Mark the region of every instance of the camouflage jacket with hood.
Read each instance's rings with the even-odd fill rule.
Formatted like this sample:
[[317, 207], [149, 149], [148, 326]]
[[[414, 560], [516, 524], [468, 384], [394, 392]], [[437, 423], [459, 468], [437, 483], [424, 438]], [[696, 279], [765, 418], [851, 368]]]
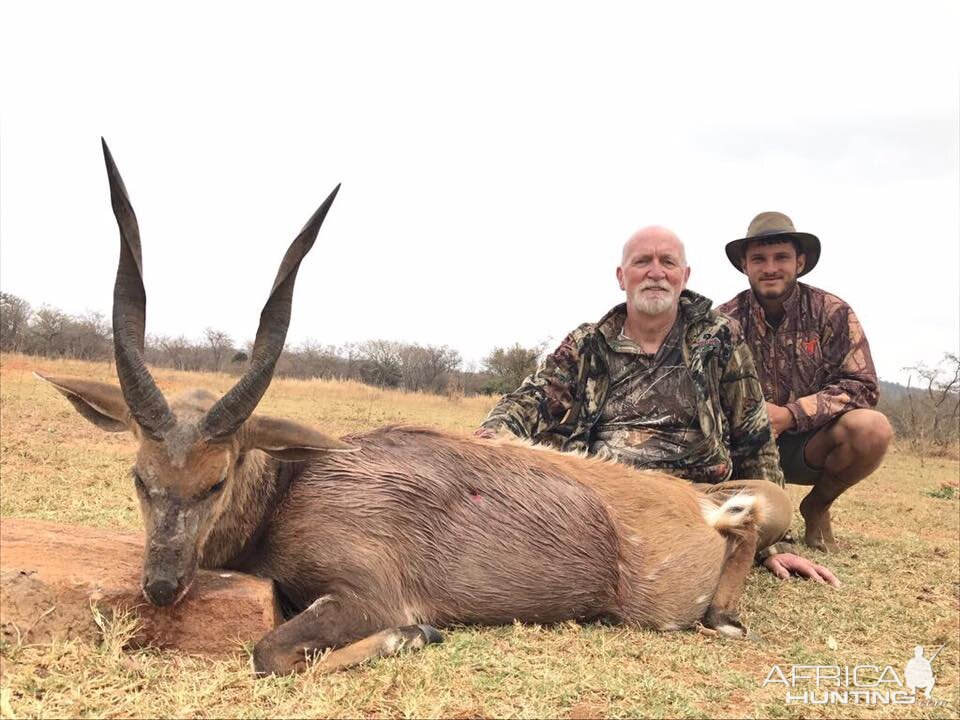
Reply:
[[[692, 378], [696, 396], [696, 413], [702, 440], [675, 458], [664, 458], [657, 469], [700, 482], [714, 483], [732, 479], [767, 479], [783, 486], [783, 478], [762, 394], [750, 352], [742, 340], [738, 324], [711, 310], [711, 300], [686, 290], [680, 297], [680, 317], [685, 326], [681, 346], [683, 361]], [[585, 323], [568, 335], [532, 376], [527, 377], [517, 390], [504, 396], [481, 425], [496, 432], [505, 431], [563, 450], [589, 452], [593, 431], [603, 412], [611, 388], [611, 356], [627, 315], [624, 303], [612, 309], [597, 324]]]
[[739, 323], [754, 357], [765, 397], [772, 403], [786, 407], [794, 417], [796, 425], [793, 432], [801, 433], [817, 429], [849, 410], [876, 406], [878, 399], [878, 380], [867, 339], [853, 310], [840, 298], [812, 286], [797, 282], [795, 290], [784, 304], [784, 317], [777, 327], [771, 327], [766, 321], [763, 309], [749, 288], [717, 309]]

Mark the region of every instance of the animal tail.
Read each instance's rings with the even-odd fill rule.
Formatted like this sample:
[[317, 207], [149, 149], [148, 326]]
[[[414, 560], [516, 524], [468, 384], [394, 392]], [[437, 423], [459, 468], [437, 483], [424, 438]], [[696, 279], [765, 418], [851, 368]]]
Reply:
[[745, 533], [757, 527], [765, 520], [769, 513], [769, 508], [762, 497], [745, 492], [741, 492], [729, 497], [719, 505], [706, 497], [700, 499], [701, 512], [707, 523], [725, 537], [732, 537], [739, 538]]

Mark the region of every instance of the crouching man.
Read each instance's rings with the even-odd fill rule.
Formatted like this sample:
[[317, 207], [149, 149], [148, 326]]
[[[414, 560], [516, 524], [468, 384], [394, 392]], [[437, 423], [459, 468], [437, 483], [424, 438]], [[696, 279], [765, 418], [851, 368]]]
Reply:
[[812, 270], [820, 258], [820, 240], [812, 234], [796, 232], [791, 219], [779, 212], [763, 212], [750, 223], [746, 237], [727, 243], [726, 254], [731, 263], [748, 277], [750, 286], [718, 309], [739, 323], [753, 355], [777, 443], [786, 482], [813, 486], [799, 506], [806, 525], [804, 541], [810, 546], [823, 551], [838, 550], [831, 524], [830, 507], [841, 494], [877, 469], [893, 436], [887, 417], [872, 409], [878, 401], [877, 377], [866, 336], [852, 308], [836, 296], [796, 280]]

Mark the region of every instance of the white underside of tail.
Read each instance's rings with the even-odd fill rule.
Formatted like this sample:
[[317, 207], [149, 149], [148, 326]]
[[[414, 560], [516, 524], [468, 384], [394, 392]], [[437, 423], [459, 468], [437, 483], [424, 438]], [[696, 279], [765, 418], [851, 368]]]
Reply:
[[738, 493], [725, 500], [722, 504], [718, 505], [707, 497], [699, 498], [701, 512], [706, 522], [712, 527], [720, 532], [739, 528], [751, 520], [758, 520], [754, 516], [754, 509], [757, 502], [756, 496], [746, 493]]

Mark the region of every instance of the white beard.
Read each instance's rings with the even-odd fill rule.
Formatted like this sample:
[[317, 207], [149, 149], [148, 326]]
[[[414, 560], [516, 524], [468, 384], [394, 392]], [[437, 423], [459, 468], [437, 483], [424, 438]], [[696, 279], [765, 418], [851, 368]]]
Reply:
[[662, 314], [672, 309], [678, 300], [671, 287], [668, 292], [651, 294], [645, 294], [642, 289], [638, 288], [635, 292], [632, 303], [636, 311], [644, 315], [654, 316]]

